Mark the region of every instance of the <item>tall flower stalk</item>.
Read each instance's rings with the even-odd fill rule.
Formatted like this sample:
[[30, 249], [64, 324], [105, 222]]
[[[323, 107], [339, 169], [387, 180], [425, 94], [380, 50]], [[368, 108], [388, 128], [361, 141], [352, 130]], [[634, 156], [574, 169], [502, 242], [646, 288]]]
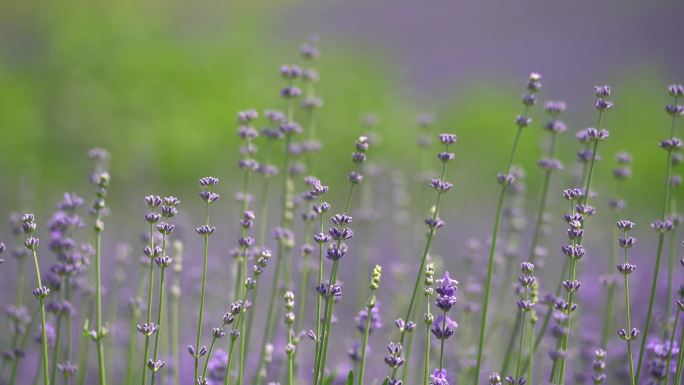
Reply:
[[109, 173], [105, 171], [104, 166], [108, 157], [108, 153], [101, 149], [92, 149], [89, 155], [96, 163], [96, 170], [92, 177], [92, 181], [96, 188], [96, 198], [93, 204], [93, 208], [95, 217], [94, 221], [95, 243], [94, 265], [95, 273], [95, 305], [96, 309], [95, 318], [95, 330], [87, 330], [87, 320], [85, 330], [96, 344], [98, 361], [98, 369], [100, 385], [106, 385], [106, 376], [104, 346], [104, 339], [108, 332], [107, 326], [103, 325], [102, 308], [101, 256], [101, 234], [104, 229], [103, 215], [106, 208], [106, 203], [105, 198], [108, 190], [110, 179]]
[[48, 347], [45, 301], [50, 293], [50, 289], [43, 285], [38, 259], [37, 250], [39, 243], [39, 238], [33, 236], [37, 226], [33, 214], [24, 214], [22, 218], [23, 223], [22, 228], [27, 237], [24, 243], [25, 247], [29, 250], [33, 258], [37, 282], [37, 288], [33, 290], [33, 294], [39, 302], [41, 325], [42, 368], [43, 370], [43, 385], [49, 385], [49, 374], [48, 370], [49, 366]]
[[[238, 163], [238, 167], [243, 175], [242, 189], [238, 195], [238, 199], [240, 202], [240, 212], [244, 212], [248, 210], [252, 197], [250, 191], [252, 175], [259, 167], [259, 164], [252, 158], [256, 152], [256, 146], [253, 145], [253, 140], [258, 137], [258, 131], [252, 126], [252, 122], [259, 116], [256, 110], [250, 109], [238, 113], [237, 121], [239, 125], [238, 134], [243, 143], [240, 149], [240, 152], [242, 157]], [[233, 293], [233, 302], [242, 296], [243, 285], [241, 284], [246, 273], [247, 261], [243, 258], [241, 254], [237, 255], [234, 271], [236, 272], [235, 285]]]
[[[667, 152], [667, 157], [663, 206], [661, 216], [663, 223], [668, 222], [671, 229], [672, 224], [667, 218], [670, 212], [671, 177], [672, 175], [672, 161], [675, 150], [682, 147], [682, 143], [681, 139], [675, 137], [675, 131], [677, 118], [684, 115], [684, 106], [677, 104], [679, 98], [684, 97], [684, 85], [669, 85], [668, 91], [673, 100], [672, 104], [666, 105], [666, 111], [671, 117], [671, 123], [668, 138], [660, 141], [660, 147]], [[638, 384], [643, 361], [646, 351], [646, 341], [650, 331], [650, 327], [655, 300], [655, 295], [658, 287], [661, 258], [664, 246], [665, 231], [660, 231], [659, 235], [653, 274], [652, 277], [648, 308], [643, 328], [644, 337], [641, 341], [635, 379]]]
[[[619, 242], [617, 233], [619, 229], [615, 226], [611, 226], [610, 247], [610, 257], [608, 263], [608, 275], [600, 278], [603, 285], [607, 286], [607, 290], [604, 315], [604, 319], [601, 337], [600, 347], [603, 349], [607, 348], [608, 339], [611, 334], [611, 320], [614, 308], [616, 281], [611, 273], [617, 264]], [[617, 198], [609, 200], [609, 204], [611, 211], [611, 217], [612, 223], [617, 222], [619, 212], [624, 208], [625, 204], [621, 199], [622, 187], [625, 180], [631, 177], [631, 168], [632, 158], [630, 154], [623, 152], [619, 152], [615, 158], [619, 165], [612, 172], [617, 184]]]
[[296, 317], [293, 311], [295, 303], [295, 296], [293, 292], [287, 291], [284, 296], [284, 308], [285, 310], [284, 321], [287, 327], [287, 343], [285, 346], [285, 352], [287, 356], [287, 385], [294, 385], [295, 381], [294, 374], [295, 368], [295, 364], [294, 360], [296, 349], [295, 333], [293, 329], [293, 325]]
[[292, 159], [291, 147], [294, 136], [301, 133], [302, 129], [294, 120], [294, 113], [293, 106], [294, 100], [302, 94], [302, 90], [294, 85], [294, 80], [301, 77], [302, 72], [299, 67], [285, 65], [280, 68], [280, 75], [287, 81], [287, 85], [280, 92], [280, 96], [286, 100], [286, 115], [277, 117], [279, 134], [284, 138], [284, 155], [282, 165], [282, 195], [280, 224], [276, 236], [278, 243], [276, 255], [275, 277], [272, 284], [261, 351], [256, 376], [256, 384], [261, 385], [265, 379], [266, 365], [264, 359], [267, 348], [271, 341], [276, 319], [276, 313], [275, 300], [284, 275], [286, 287], [290, 287], [290, 276], [283, 271], [283, 267], [290, 268], [286, 264], [289, 252], [293, 245], [290, 227], [293, 216], [293, 192], [294, 188], [290, 171]]
[[152, 320], [154, 285], [154, 259], [162, 255], [162, 248], [155, 244], [155, 226], [159, 221], [161, 216], [157, 211], [162, 204], [162, 200], [159, 196], [153, 195], [145, 196], [145, 201], [150, 211], [145, 214], [145, 221], [149, 224], [148, 245], [144, 247], [143, 252], [148, 259], [147, 265], [148, 269], [148, 287], [146, 307], [146, 319], [144, 324], [137, 325], [137, 329], [145, 338], [142, 360], [141, 385], [147, 385], [147, 364], [149, 353], [151, 335], [157, 332], [158, 325], [154, 324]]
[[[425, 338], [426, 336], [423, 363], [423, 374], [421, 384], [424, 385], [428, 385], [429, 383], [430, 357], [431, 345], [431, 326], [434, 321], [434, 316], [431, 312], [430, 305], [430, 299], [434, 294], [434, 290], [433, 286], [434, 282], [434, 263], [427, 263], [424, 274], [424, 295], [426, 298], [426, 313], [424, 314], [425, 332]], [[360, 382], [359, 385], [363, 385]]]
[[634, 369], [632, 347], [632, 341], [639, 335], [639, 329], [632, 328], [631, 317], [629, 283], [629, 275], [636, 270], [636, 265], [629, 263], [628, 258], [628, 249], [632, 247], [636, 242], [636, 237], [627, 237], [627, 233], [635, 226], [633, 222], [626, 220], [619, 220], [615, 226], [623, 232], [622, 237], [618, 239], [618, 244], [624, 251], [624, 256], [623, 263], [617, 266], [619, 273], [623, 275], [624, 279], [625, 303], [625, 310], [626, 328], [622, 328], [617, 331], [620, 338], [626, 341], [627, 345], [627, 357], [629, 364], [629, 377], [631, 385], [635, 385], [636, 381]]
[[445, 272], [444, 278], [437, 280], [438, 284], [435, 288], [437, 295], [435, 301], [435, 305], [441, 312], [437, 317], [434, 322], [431, 330], [433, 335], [440, 341], [439, 360], [439, 367], [433, 373], [430, 378], [429, 384], [434, 385], [448, 385], [446, 369], [444, 367], [444, 360], [445, 356], [444, 352], [445, 342], [454, 334], [458, 324], [450, 318], [448, 313], [456, 303], [456, 293], [458, 282], [450, 278], [449, 273]]
[[199, 196], [201, 200], [205, 202], [205, 219], [204, 224], [196, 228], [196, 232], [203, 238], [203, 252], [202, 269], [201, 286], [197, 328], [195, 346], [188, 346], [188, 351], [194, 360], [194, 380], [198, 380], [199, 372], [199, 359], [204, 356], [207, 352], [206, 346], [200, 346], [202, 334], [205, 298], [208, 252], [208, 244], [209, 238], [215, 231], [215, 227], [209, 225], [210, 215], [209, 206], [220, 198], [219, 194], [211, 191], [214, 186], [218, 184], [219, 179], [214, 177], [204, 177], [199, 180], [201, 189]]
[[[517, 302], [517, 306], [521, 314], [520, 338], [516, 368], [515, 373], [515, 377], [516, 381], [521, 382], [521, 378], [523, 378], [523, 373], [522, 362], [524, 354], [524, 347], [527, 342], [526, 338], [527, 322], [528, 313], [532, 312], [536, 303], [531, 297], [531, 287], [535, 284], [536, 280], [532, 273], [535, 267], [533, 263], [529, 262], [523, 262], [520, 264], [523, 275], [519, 277], [518, 281], [521, 287], [522, 293], [522, 298]], [[530, 376], [527, 381], [533, 381]]]
[[487, 273], [483, 297], [483, 303], [478, 344], [476, 363], [473, 379], [473, 385], [478, 385], [483, 353], [489, 303], [494, 267], [494, 257], [496, 249], [502, 208], [505, 196], [509, 186], [514, 182], [515, 178], [511, 173], [511, 169], [513, 161], [518, 145], [522, 130], [531, 123], [531, 119], [527, 115], [530, 106], [534, 105], [536, 101], [536, 94], [541, 88], [541, 75], [532, 72], [529, 77], [527, 87], [528, 93], [523, 96], [524, 112], [516, 117], [516, 121], [517, 131], [505, 170], [505, 173], [498, 174], [497, 178], [501, 186], [495, 216], [492, 234], [492, 239], [489, 252]]
[[[380, 279], [381, 281], [382, 270], [380, 265], [376, 265], [373, 270], [370, 285], [369, 284], [370, 294], [366, 306], [365, 313], [361, 312], [357, 318], [358, 321], [363, 321], [362, 340], [360, 350], [361, 348], [361, 356], [358, 377], [358, 385], [363, 385], [365, 377], [366, 359], [368, 347], [368, 339], [371, 332], [374, 328], [377, 328], [379, 321], [379, 314], [374, 317], [374, 310], [377, 315], [377, 301], [374, 293], [379, 289]], [[361, 322], [358, 322], [356, 327], [360, 326]]]
[[[155, 385], [157, 372], [166, 365], [166, 362], [158, 359], [158, 355], [160, 342], [160, 329], [164, 326], [163, 321], [165, 298], [165, 273], [167, 268], [172, 265], [173, 259], [166, 255], [168, 241], [168, 237], [173, 231], [175, 227], [172, 223], [162, 222], [156, 225], [157, 231], [161, 234], [162, 238], [161, 254], [154, 258], [154, 263], [160, 268], [160, 282], [157, 317], [157, 330], [155, 334], [155, 338], [152, 358], [147, 360], [147, 366], [151, 372], [151, 384]], [[163, 198], [163, 204], [161, 208], [161, 216], [167, 221], [172, 218], [177, 214], [177, 206], [181, 203], [176, 197], [171, 196]]]

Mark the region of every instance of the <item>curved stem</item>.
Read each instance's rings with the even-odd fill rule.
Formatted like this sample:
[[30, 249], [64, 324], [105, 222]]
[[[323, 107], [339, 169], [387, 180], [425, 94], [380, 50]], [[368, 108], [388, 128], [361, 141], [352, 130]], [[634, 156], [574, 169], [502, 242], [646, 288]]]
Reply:
[[[39, 300], [41, 320], [41, 339], [42, 351], [43, 379], [44, 385], [50, 385], [48, 368], [49, 366], [48, 355], [48, 345], [46, 329], [46, 322], [45, 299], [41, 297]], [[37, 280], [37, 284], [39, 288], [43, 288], [37, 254], [34, 246], [32, 253]]]

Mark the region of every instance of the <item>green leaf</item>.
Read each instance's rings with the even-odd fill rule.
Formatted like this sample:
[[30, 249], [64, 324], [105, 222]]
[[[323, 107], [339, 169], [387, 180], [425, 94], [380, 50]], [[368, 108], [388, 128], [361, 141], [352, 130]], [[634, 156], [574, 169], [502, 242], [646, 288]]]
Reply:
[[350, 370], [347, 377], [346, 381], [346, 385], [353, 385], [354, 381], [354, 375], [353, 370]]
[[388, 385], [389, 383], [389, 379], [390, 381], [389, 377], [386, 377], [385, 380], [384, 380], [382, 385]]

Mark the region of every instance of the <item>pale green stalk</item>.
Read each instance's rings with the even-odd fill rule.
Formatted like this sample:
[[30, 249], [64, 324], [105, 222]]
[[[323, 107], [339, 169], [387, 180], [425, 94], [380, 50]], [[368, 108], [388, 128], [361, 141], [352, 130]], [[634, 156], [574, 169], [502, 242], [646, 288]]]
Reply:
[[[202, 333], [203, 313], [205, 300], [206, 282], [208, 251], [208, 244], [209, 234], [205, 234], [203, 237], [203, 260], [202, 277], [201, 290], [196, 337], [194, 364], [194, 380], [195, 382], [198, 376], [199, 362], [199, 352]], [[205, 215], [205, 225], [209, 225], [209, 202], [206, 202]]]
[[[59, 313], [56, 317], [55, 334], [55, 341], [52, 354], [53, 364], [51, 371], [50, 378], [50, 383], [55, 384], [55, 381], [57, 369], [57, 365], [60, 361], [61, 347], [61, 335], [62, 323], [63, 315]], [[61, 287], [59, 291], [59, 299], [60, 303], [63, 303], [65, 298], [64, 294], [64, 290], [65, 280], [61, 280]]]
[[101, 210], [97, 210], [95, 230], [96, 231], [95, 244], [95, 262], [96, 280], [95, 284], [96, 298], [96, 319], [97, 337], [96, 342], [98, 358], [98, 368], [100, 385], [106, 385], [106, 380], [105, 363], [103, 339], [105, 336], [105, 331], [102, 324], [102, 294], [101, 271], [101, 236], [102, 228], [98, 224], [101, 220]]
[[[89, 352], [90, 348], [89, 337], [85, 335], [81, 338], [79, 346], [79, 362], [78, 366], [79, 370], [79, 374], [77, 378], [77, 385], [84, 385], [87, 375], [87, 368], [90, 355]], [[87, 303], [85, 317], [87, 319], [92, 316], [94, 304], [94, 302], [91, 297], [87, 297]]]
[[[165, 288], [165, 274], [166, 266], [161, 265], [160, 270], [160, 284], [158, 304], [157, 321], [157, 325], [158, 329], [155, 335], [155, 339], [153, 351], [153, 362], [156, 363], [158, 358], [158, 354], [160, 341], [160, 334], [162, 329], [163, 317], [164, 311], [163, 311]], [[161, 256], [165, 256], [166, 242], [166, 234], [162, 234], [162, 249]], [[152, 370], [151, 379], [151, 385], [155, 385], [156, 379], [157, 370]]]
[[[48, 369], [49, 365], [48, 356], [48, 346], [46, 330], [46, 322], [45, 299], [42, 295], [39, 299], [41, 322], [41, 335], [42, 355], [43, 377], [44, 385], [50, 385]], [[43, 288], [36, 249], [34, 246], [32, 252], [37, 280], [37, 288]]]
[[[627, 352], [629, 364], [629, 369], [630, 381], [631, 385], [636, 385], [636, 379], [634, 371], [633, 356], [632, 352], [631, 339], [632, 341], [631, 332], [632, 328], [631, 323], [630, 298], [629, 289], [629, 275], [624, 273], [625, 302], [626, 324], [626, 331], [628, 336], [631, 336], [627, 340]], [[627, 264], [628, 263], [627, 254], [627, 247], [624, 250], [624, 263]], [[669, 373], [669, 360], [668, 362], [668, 375]], [[624, 234], [626, 239], [626, 231]], [[674, 331], [673, 334], [674, 337]]]

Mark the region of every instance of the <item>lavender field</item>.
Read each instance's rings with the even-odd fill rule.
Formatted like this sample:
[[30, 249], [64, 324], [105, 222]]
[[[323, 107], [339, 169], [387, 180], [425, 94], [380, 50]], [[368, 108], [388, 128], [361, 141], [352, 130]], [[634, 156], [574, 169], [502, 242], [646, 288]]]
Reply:
[[[446, 99], [429, 99], [432, 109], [409, 101], [419, 95], [395, 91], [413, 88], [335, 48], [337, 43], [309, 33], [298, 41], [278, 41], [278, 49], [265, 55], [251, 45], [252, 23], [238, 21], [232, 40], [185, 48], [199, 56], [188, 62], [165, 37], [168, 14], [121, 28], [115, 20], [136, 19], [128, 6], [106, 6], [91, 19], [75, 16], [87, 11], [76, 2], [60, 12], [68, 21], [52, 19], [51, 5], [40, 20], [27, 17], [16, 3], [6, 7], [20, 19], [55, 35], [28, 32], [9, 20], [6, 37], [22, 49], [1, 49], [0, 90], [0, 131], [6, 158], [0, 161], [0, 216], [0, 298], [5, 312], [0, 337], [0, 384], [128, 385], [137, 384], [374, 385], [681, 384], [684, 367], [684, 218], [679, 212], [682, 202], [684, 86], [674, 71], [649, 70], [651, 82], [645, 87], [633, 77], [600, 79], [592, 86], [576, 89], [601, 72], [576, 72], [564, 98], [562, 75], [529, 68], [492, 91], [485, 79], [477, 93], [460, 92], [455, 111]], [[313, 7], [301, 12], [317, 28], [326, 17]], [[265, 14], [260, 6], [237, 7], [251, 16]], [[46, 59], [34, 67], [26, 65], [32, 55]], [[678, 64], [679, 56], [672, 54], [661, 61]], [[511, 57], [516, 67], [529, 61]], [[229, 57], [230, 69], [217, 69]]]

